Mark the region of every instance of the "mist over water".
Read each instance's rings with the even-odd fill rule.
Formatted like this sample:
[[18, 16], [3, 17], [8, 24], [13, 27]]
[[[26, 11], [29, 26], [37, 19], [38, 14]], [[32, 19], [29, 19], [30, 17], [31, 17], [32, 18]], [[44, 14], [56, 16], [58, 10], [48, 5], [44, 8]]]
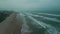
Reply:
[[18, 10], [16, 11], [25, 10], [23, 11], [30, 10], [43, 10], [41, 11], [46, 10], [59, 10], [60, 8], [60, 3], [59, 5], [60, 1], [60, 0], [0, 0], [0, 10]]

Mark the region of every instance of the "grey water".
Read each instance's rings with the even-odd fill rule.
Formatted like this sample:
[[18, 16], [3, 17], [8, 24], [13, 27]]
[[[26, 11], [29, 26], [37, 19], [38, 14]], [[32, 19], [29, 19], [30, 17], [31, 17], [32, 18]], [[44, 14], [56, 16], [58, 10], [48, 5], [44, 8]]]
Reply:
[[[54, 19], [51, 17], [53, 14], [55, 15], [53, 12], [52, 15], [50, 15], [50, 17], [47, 17], [47, 16], [49, 16], [49, 15], [46, 16], [44, 16], [45, 14], [42, 15], [42, 14], [40, 15], [40, 14], [38, 14], [39, 12], [38, 11], [35, 13], [35, 11], [34, 12], [26, 12], [27, 13], [27, 15], [23, 13], [24, 15], [26, 15], [25, 17], [27, 22], [26, 24], [27, 24], [27, 26], [30, 26], [27, 28], [32, 29], [32, 31], [34, 31], [34, 33], [33, 34], [60, 34], [59, 30], [60, 30], [60, 25], [59, 24], [60, 24], [60, 22], [57, 22], [60, 21], [60, 20], [55, 18], [55, 16], [53, 16], [54, 17]], [[43, 16], [43, 17], [34, 16], [35, 15]], [[44, 27], [44, 25], [48, 28], [45, 29], [45, 28], [43, 28]], [[54, 21], [55, 19], [59, 21]], [[41, 25], [43, 25], [42, 28], [41, 28]], [[48, 14], [51, 14], [50, 12]], [[31, 17], [28, 17], [28, 16], [31, 16]], [[57, 17], [60, 17], [60, 16], [57, 16]], [[56, 15], [58, 15], [57, 13]], [[45, 17], [47, 17], [46, 19]], [[40, 23], [39, 21], [41, 21]], [[45, 33], [43, 33], [45, 31]], [[47, 19], [47, 18], [49, 18]], [[50, 19], [50, 18], [52, 18]], [[41, 23], [41, 22], [43, 22]], [[39, 23], [37, 24], [37, 23]], [[46, 23], [44, 24], [44, 23]], [[49, 25], [51, 25], [49, 26]], [[40, 30], [40, 29], [42, 29]], [[41, 13], [41, 12], [40, 12]], [[45, 12], [44, 13], [45, 13]], [[60, 14], [59, 14], [60, 15]], [[33, 15], [33, 16], [32, 16]], [[53, 20], [52, 20], [53, 19]], [[43, 23], [43, 24], [42, 23]], [[30, 27], [30, 28], [29, 27]], [[28, 31], [29, 31], [29, 30]], [[47, 31], [46, 30], [47, 30]]]

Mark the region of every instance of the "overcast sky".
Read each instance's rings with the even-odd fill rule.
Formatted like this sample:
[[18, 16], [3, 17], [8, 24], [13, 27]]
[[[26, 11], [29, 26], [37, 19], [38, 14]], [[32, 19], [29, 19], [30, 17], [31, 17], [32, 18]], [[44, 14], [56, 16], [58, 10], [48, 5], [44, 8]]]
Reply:
[[0, 9], [10, 9], [14, 10], [12, 9], [21, 10], [21, 9], [28, 10], [33, 10], [37, 9], [44, 10], [59, 10], [60, 6], [60, 0], [0, 0]]

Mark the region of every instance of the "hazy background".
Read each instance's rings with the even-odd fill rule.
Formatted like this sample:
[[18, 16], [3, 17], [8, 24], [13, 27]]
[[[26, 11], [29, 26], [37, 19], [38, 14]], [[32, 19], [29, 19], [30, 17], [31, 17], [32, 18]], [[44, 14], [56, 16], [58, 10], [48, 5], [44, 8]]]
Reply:
[[25, 10], [23, 11], [28, 10], [43, 10], [41, 11], [48, 10], [59, 10], [60, 12], [60, 0], [0, 0], [0, 10], [19, 10], [17, 11]]

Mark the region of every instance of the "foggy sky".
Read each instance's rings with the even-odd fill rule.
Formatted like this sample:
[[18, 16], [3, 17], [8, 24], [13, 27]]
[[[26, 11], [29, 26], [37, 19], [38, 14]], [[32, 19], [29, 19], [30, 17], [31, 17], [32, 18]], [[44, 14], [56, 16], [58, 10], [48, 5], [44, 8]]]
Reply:
[[25, 10], [37, 10], [35, 9], [44, 10], [59, 10], [60, 8], [60, 0], [0, 0], [0, 9], [4, 9], [17, 10], [22, 10], [20, 9]]

